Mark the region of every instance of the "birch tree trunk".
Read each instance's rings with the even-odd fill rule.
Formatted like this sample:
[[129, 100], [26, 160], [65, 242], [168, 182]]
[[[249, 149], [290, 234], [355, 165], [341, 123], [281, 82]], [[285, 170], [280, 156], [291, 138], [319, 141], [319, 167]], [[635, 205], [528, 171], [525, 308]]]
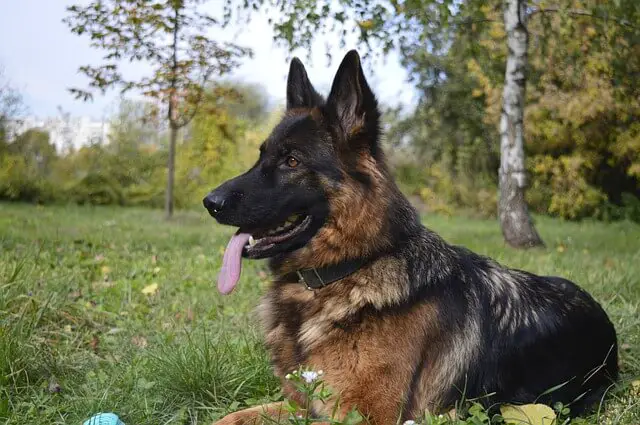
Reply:
[[503, 96], [503, 105], [500, 123], [501, 155], [499, 174], [499, 201], [498, 210], [502, 232], [506, 242], [514, 247], [523, 248], [544, 245], [535, 228], [529, 214], [525, 198], [526, 178], [524, 152], [524, 109], [526, 84], [528, 36], [526, 18], [526, 0], [504, 0], [504, 18], [508, 49]]

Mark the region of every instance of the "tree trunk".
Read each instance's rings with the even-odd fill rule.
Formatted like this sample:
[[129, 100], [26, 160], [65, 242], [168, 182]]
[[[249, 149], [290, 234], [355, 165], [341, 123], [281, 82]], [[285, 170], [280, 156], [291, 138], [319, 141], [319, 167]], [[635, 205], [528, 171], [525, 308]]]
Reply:
[[165, 216], [167, 220], [172, 218], [174, 206], [174, 191], [175, 169], [175, 153], [178, 129], [171, 126], [170, 129], [170, 137], [167, 168], [168, 175], [167, 176], [167, 185], [165, 195]]
[[525, 198], [526, 178], [524, 152], [524, 110], [527, 63], [528, 34], [526, 24], [526, 0], [505, 0], [504, 18], [508, 49], [503, 96], [503, 105], [500, 123], [501, 155], [499, 174], [499, 202], [498, 209], [501, 228], [506, 242], [515, 248], [525, 248], [544, 245], [535, 228], [529, 214]]
[[175, 168], [175, 154], [178, 128], [176, 124], [177, 114], [177, 82], [178, 60], [178, 33], [180, 28], [179, 23], [179, 15], [180, 3], [174, 3], [173, 41], [172, 46], [172, 64], [171, 71], [172, 75], [170, 84], [168, 112], [168, 117], [170, 132], [170, 137], [167, 170], [167, 186], [165, 194], [165, 218], [168, 220], [172, 218], [174, 206], [174, 190]]

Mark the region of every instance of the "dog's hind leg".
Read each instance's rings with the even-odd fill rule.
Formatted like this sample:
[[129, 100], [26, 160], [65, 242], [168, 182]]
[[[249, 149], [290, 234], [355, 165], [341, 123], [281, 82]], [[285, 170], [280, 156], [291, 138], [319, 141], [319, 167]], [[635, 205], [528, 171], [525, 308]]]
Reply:
[[284, 409], [282, 401], [253, 407], [232, 413], [213, 423], [212, 425], [261, 425], [287, 423], [289, 412]]

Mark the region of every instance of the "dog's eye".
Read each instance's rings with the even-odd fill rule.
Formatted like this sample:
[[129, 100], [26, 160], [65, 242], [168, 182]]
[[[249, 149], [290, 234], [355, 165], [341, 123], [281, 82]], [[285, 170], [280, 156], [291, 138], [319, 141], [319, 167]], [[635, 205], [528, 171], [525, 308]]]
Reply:
[[286, 163], [289, 167], [294, 168], [298, 166], [299, 162], [296, 158], [292, 156], [288, 156], [286, 160]]

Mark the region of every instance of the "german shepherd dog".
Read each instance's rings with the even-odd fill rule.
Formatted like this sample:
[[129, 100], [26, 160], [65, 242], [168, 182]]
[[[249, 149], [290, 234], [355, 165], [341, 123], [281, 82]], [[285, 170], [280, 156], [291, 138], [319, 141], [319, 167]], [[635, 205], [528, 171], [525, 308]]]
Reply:
[[[564, 402], [575, 414], [595, 405], [618, 378], [617, 334], [607, 315], [595, 300], [571, 281], [558, 277], [544, 277], [506, 267], [466, 249], [451, 245], [422, 225], [417, 212], [399, 190], [391, 176], [380, 145], [380, 114], [375, 96], [366, 81], [357, 51], [348, 52], [340, 65], [326, 100], [315, 91], [300, 60], [294, 57], [289, 67], [285, 115], [260, 148], [259, 160], [247, 172], [222, 184], [203, 199], [204, 206], [219, 223], [239, 228], [227, 246], [218, 283], [220, 293], [231, 293], [239, 278], [242, 258], [267, 259], [274, 279], [258, 308], [275, 374], [281, 378], [284, 393], [304, 407], [303, 397], [284, 376], [301, 366], [324, 371], [323, 379], [339, 400], [338, 418], [355, 407], [372, 424], [385, 425], [421, 417], [425, 411], [436, 413], [448, 412], [462, 397], [477, 398], [488, 407], [501, 403]], [[280, 402], [231, 413], [219, 421], [219, 425], [261, 423], [265, 417], [285, 418]], [[336, 404], [313, 401], [309, 413], [320, 418], [329, 417]]]

